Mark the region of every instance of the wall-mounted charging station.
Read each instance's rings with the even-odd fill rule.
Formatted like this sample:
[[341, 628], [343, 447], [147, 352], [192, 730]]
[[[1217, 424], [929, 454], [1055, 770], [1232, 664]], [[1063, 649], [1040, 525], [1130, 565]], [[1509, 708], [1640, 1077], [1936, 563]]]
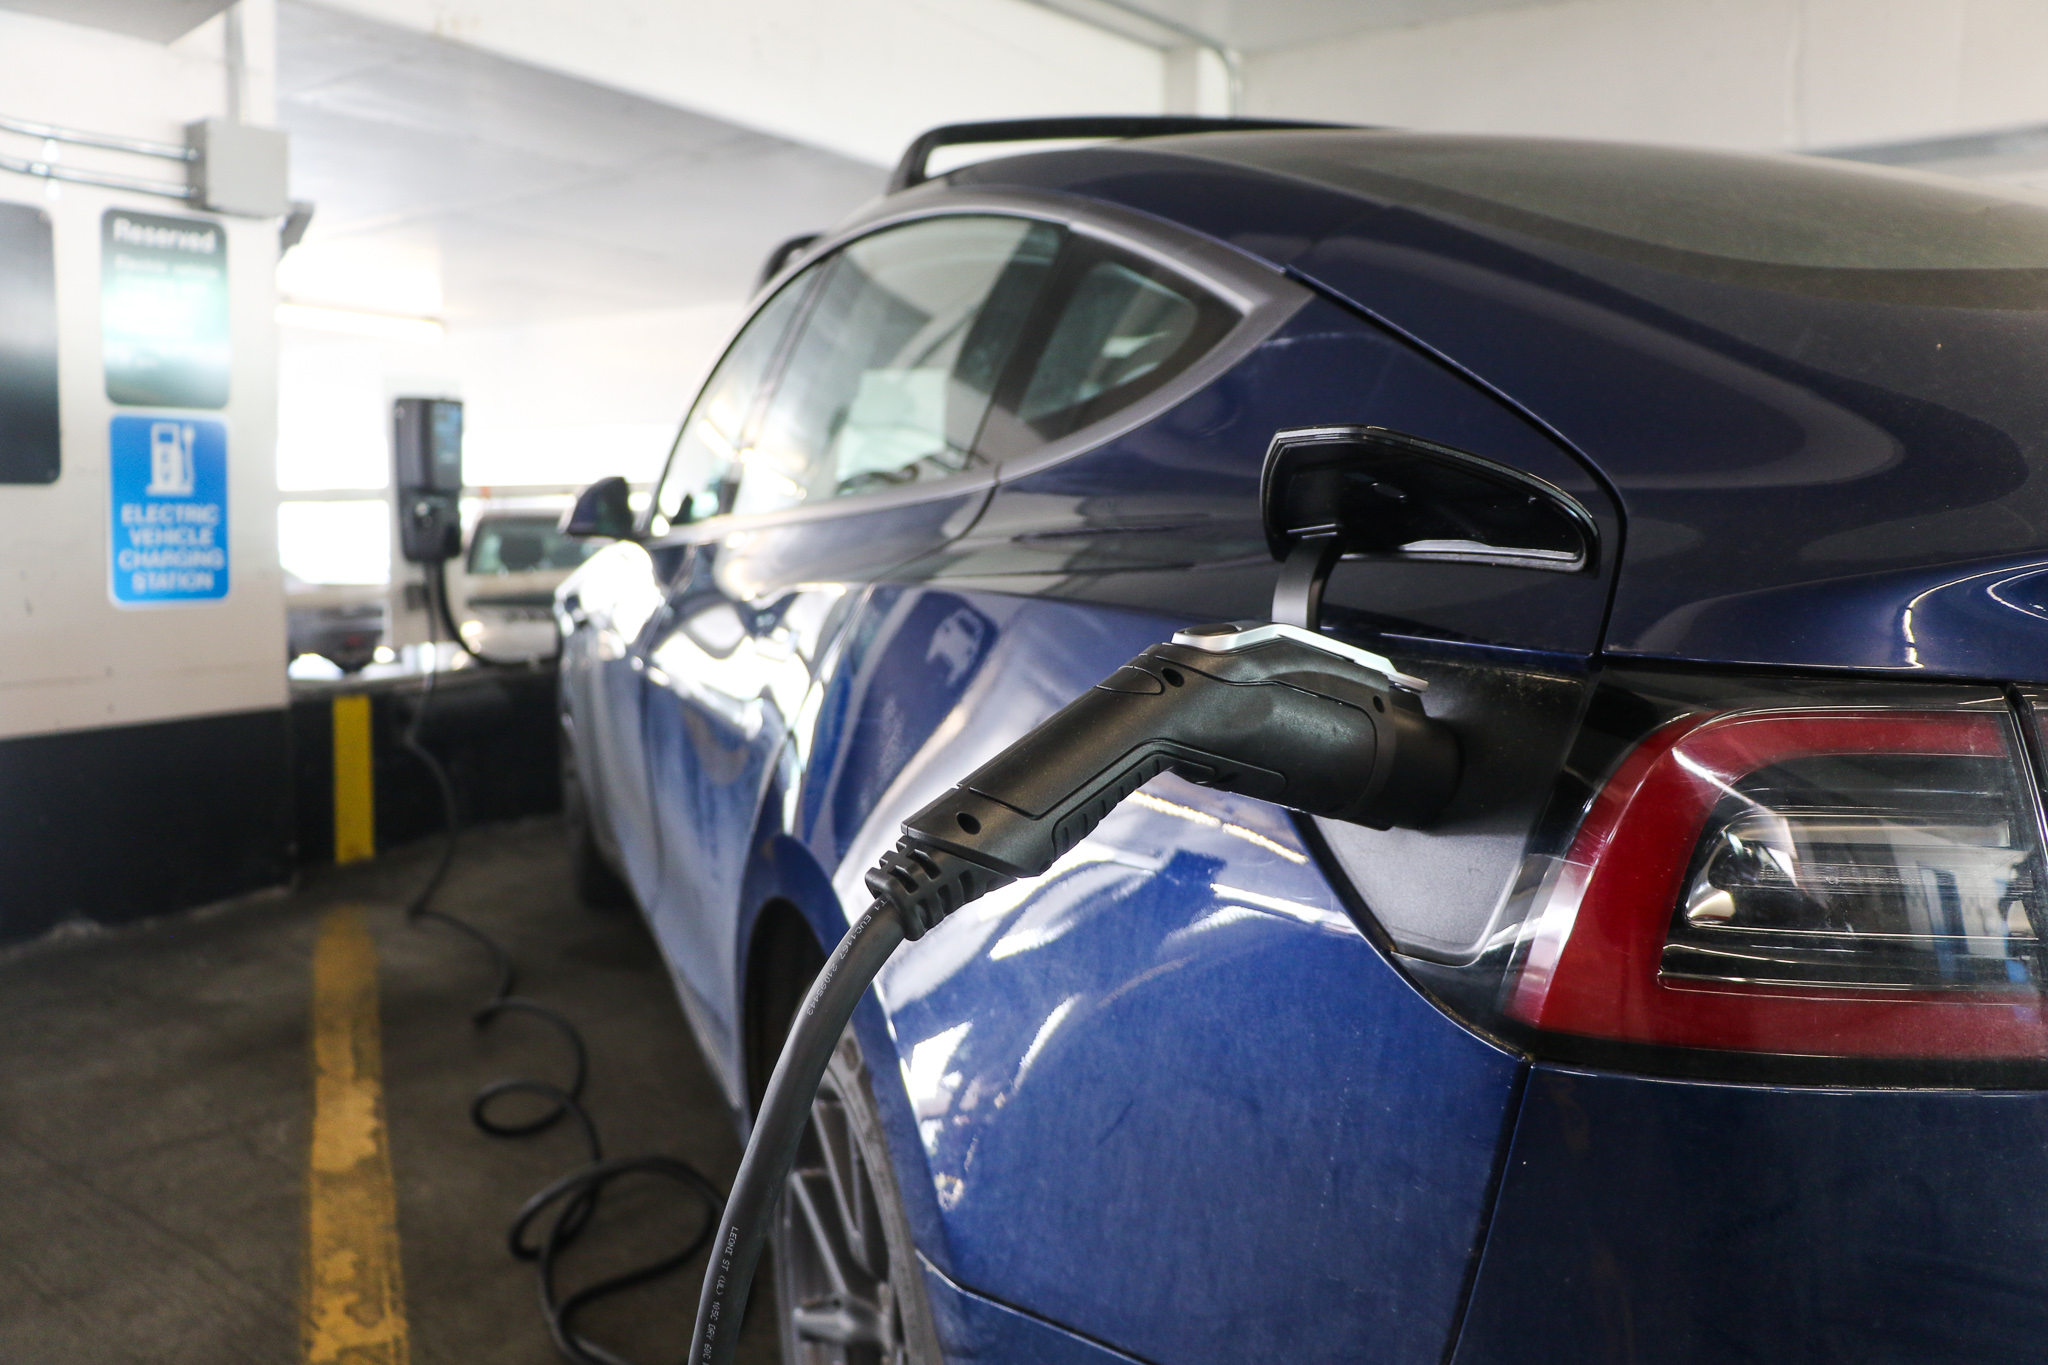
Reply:
[[444, 565], [462, 554], [461, 495], [463, 487], [464, 408], [461, 399], [403, 396], [392, 399], [393, 516], [394, 522], [392, 568], [384, 644], [399, 651], [447, 636], [440, 629], [435, 593]]
[[456, 557], [461, 549], [459, 498], [463, 485], [462, 462], [463, 406], [461, 400], [403, 397], [394, 401], [393, 423], [394, 479], [402, 556], [412, 563], [436, 563]]

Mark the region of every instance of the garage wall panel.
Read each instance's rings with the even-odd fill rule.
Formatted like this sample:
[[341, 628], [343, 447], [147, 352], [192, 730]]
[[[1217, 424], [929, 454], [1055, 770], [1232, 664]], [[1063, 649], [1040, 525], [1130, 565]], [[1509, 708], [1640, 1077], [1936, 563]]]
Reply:
[[[275, 420], [277, 223], [212, 217], [178, 200], [0, 172], [0, 217], [47, 219], [56, 326], [56, 418], [61, 456], [54, 480], [0, 483], [0, 940], [28, 936], [70, 919], [111, 922], [208, 903], [284, 880], [290, 871], [291, 823], [283, 600], [276, 541]], [[103, 353], [103, 222], [108, 211], [201, 223], [218, 230], [226, 259], [228, 379], [225, 405], [208, 409], [118, 404], [110, 399]], [[225, 113], [228, 103], [222, 27], [217, 19], [168, 45], [0, 10], [0, 114], [68, 128], [178, 144], [188, 122]], [[224, 438], [228, 589], [220, 598], [122, 605], [110, 588], [117, 532], [109, 433], [118, 417], [204, 432], [203, 462], [210, 480]], [[182, 165], [2, 133], [0, 148], [12, 157], [178, 183]], [[275, 17], [269, 0], [242, 0], [249, 72], [241, 105], [252, 122], [270, 118]], [[215, 402], [219, 385], [208, 395], [159, 394], [183, 402]], [[168, 465], [161, 484], [165, 498], [180, 491]]]
[[[57, 374], [62, 450], [61, 475], [47, 484], [0, 485], [0, 738], [285, 706], [283, 602], [275, 532], [276, 224], [270, 221], [212, 218], [173, 200], [0, 172], [0, 206], [47, 215], [51, 229], [58, 331]], [[227, 405], [210, 411], [118, 406], [108, 398], [102, 351], [102, 219], [108, 209], [217, 223], [225, 235], [232, 370]], [[230, 589], [223, 599], [138, 610], [118, 607], [110, 595], [110, 424], [123, 413], [226, 423]], [[224, 112], [226, 87], [217, 22], [169, 46], [9, 12], [0, 12], [0, 113], [58, 125], [168, 142], [182, 141], [184, 123]], [[55, 150], [64, 163], [174, 181], [183, 177], [176, 164], [64, 146]], [[38, 142], [7, 134], [5, 151], [43, 158], [50, 152]], [[266, 5], [251, 5], [251, 37], [270, 31]], [[265, 72], [273, 65], [259, 42], [251, 65]]]

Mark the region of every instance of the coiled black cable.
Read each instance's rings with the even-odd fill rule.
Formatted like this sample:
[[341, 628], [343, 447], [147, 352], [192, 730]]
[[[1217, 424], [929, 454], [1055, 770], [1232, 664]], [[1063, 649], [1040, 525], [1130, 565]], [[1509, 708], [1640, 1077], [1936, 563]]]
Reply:
[[[460, 808], [452, 777], [421, 739], [438, 680], [438, 623], [449, 623], [445, 582], [437, 567], [435, 610], [430, 610], [429, 647], [435, 652], [400, 744], [434, 779], [444, 814], [444, 839], [434, 869], [404, 910], [407, 922], [416, 926], [430, 922], [454, 930], [481, 948], [493, 965], [496, 986], [470, 1017], [474, 1026], [484, 1029], [509, 1013], [542, 1019], [561, 1035], [572, 1057], [571, 1077], [566, 1087], [527, 1077], [504, 1078], [484, 1086], [471, 1101], [470, 1116], [476, 1128], [494, 1137], [525, 1137], [552, 1129], [566, 1118], [573, 1122], [586, 1148], [586, 1163], [548, 1185], [523, 1203], [508, 1229], [507, 1244], [511, 1256], [534, 1263], [542, 1315], [558, 1353], [572, 1365], [633, 1365], [629, 1361], [575, 1330], [577, 1315], [599, 1300], [680, 1270], [708, 1241], [726, 1202], [713, 1183], [689, 1163], [662, 1154], [606, 1159], [597, 1126], [582, 1099], [589, 1072], [588, 1046], [574, 1022], [552, 1007], [517, 994], [517, 964], [508, 948], [480, 928], [431, 904], [454, 864], [461, 831]], [[560, 1295], [556, 1283], [560, 1256], [590, 1224], [604, 1191], [616, 1181], [635, 1174], [666, 1178], [685, 1186], [703, 1201], [705, 1215], [697, 1230], [680, 1248], [655, 1261]], [[547, 1106], [531, 1117], [510, 1120], [493, 1114], [493, 1105], [516, 1094], [545, 1100]], [[533, 1229], [552, 1212], [536, 1241]], [[479, 661], [494, 662], [463, 645]]]

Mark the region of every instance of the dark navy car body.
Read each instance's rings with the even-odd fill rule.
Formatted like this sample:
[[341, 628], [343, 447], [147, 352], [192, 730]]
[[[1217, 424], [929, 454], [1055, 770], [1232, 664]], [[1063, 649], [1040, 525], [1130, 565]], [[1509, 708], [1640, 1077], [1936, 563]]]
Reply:
[[[1564, 570], [1458, 539], [1345, 558], [1328, 583], [1323, 625], [1430, 681], [1424, 705], [1458, 732], [1467, 773], [1433, 829], [1382, 832], [1295, 820], [1276, 807], [1161, 777], [1043, 877], [991, 894], [897, 954], [854, 1023], [889, 1156], [885, 1179], [945, 1358], [997, 1362], [1989, 1362], [2048, 1355], [2048, 1095], [2035, 994], [2041, 821], [2031, 697], [2048, 664], [2048, 208], [1961, 183], [1793, 158], [1347, 130], [1158, 137], [988, 161], [881, 199], [781, 273], [700, 398], [637, 538], [602, 550], [562, 590], [564, 719], [591, 839], [644, 910], [739, 1123], [750, 1115], [795, 990], [868, 901], [859, 880], [910, 813], [1143, 648], [1192, 623], [1267, 616], [1277, 572], [1261, 523], [1260, 477], [1277, 432], [1381, 432], [1512, 470], [1583, 516], [1591, 552]], [[1687, 833], [1672, 870], [1693, 909], [1658, 900], [1647, 982], [1603, 1019], [1589, 938], [1610, 869], [1653, 824], [1659, 744], [1694, 772], [1742, 716], [1861, 728], [1849, 749], [1882, 750], [1895, 713], [1913, 802], [1944, 789], [1928, 763], [2005, 765], [2003, 818], [1906, 820], [1864, 789], [1844, 810], [1922, 840], [1884, 887], [1973, 915], [1969, 877], [1993, 868], [1991, 926], [1885, 938], [1877, 967], [1827, 975], [1865, 942], [1852, 922], [1741, 939]], [[952, 332], [863, 300], [952, 251], [975, 284]], [[919, 337], [892, 354], [950, 358], [842, 373], [864, 327]], [[1925, 948], [1993, 964], [1930, 986], [1901, 955]], [[1771, 802], [1724, 773], [1712, 801]], [[1988, 1005], [1939, 991], [1986, 979]]]

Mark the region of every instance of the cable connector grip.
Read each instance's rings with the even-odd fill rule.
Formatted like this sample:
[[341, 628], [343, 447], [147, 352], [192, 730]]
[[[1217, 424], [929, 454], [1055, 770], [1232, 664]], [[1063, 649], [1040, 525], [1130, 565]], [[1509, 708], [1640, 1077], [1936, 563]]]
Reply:
[[962, 906], [1015, 879], [911, 837], [904, 837], [865, 874], [864, 883], [873, 896], [893, 909], [901, 922], [907, 939], [916, 940]]

